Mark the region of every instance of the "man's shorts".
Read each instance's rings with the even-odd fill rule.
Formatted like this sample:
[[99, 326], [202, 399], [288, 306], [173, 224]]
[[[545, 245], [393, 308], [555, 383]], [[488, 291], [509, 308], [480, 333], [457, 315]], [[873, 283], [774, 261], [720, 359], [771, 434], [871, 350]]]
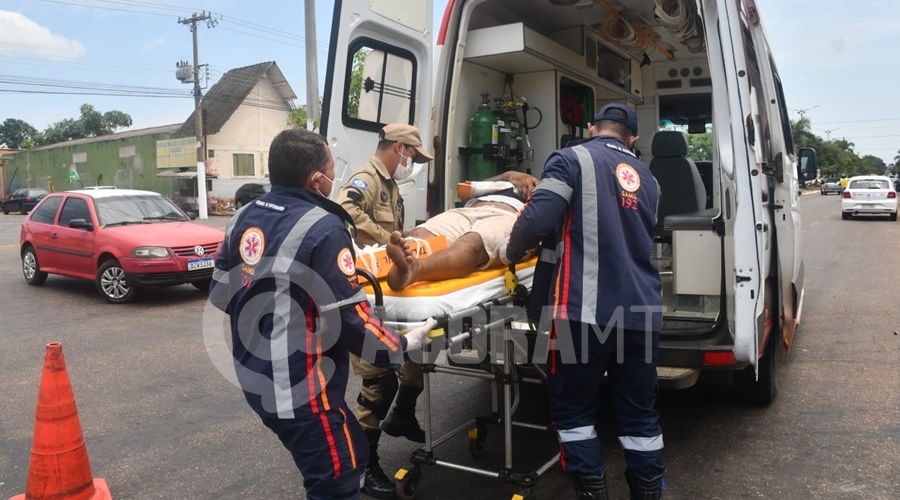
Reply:
[[417, 226], [436, 235], [444, 235], [447, 239], [448, 245], [465, 234], [471, 232], [478, 234], [482, 240], [483, 248], [489, 257], [489, 261], [479, 269], [484, 269], [494, 266], [499, 260], [499, 249], [501, 245], [507, 242], [512, 228], [517, 218], [517, 213], [497, 206], [492, 203], [469, 207], [452, 209], [437, 215]]

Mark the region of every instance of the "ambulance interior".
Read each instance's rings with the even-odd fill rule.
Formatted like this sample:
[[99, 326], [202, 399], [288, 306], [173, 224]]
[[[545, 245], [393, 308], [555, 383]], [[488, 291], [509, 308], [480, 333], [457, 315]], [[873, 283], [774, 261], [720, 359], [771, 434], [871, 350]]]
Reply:
[[[493, 0], [486, 2], [469, 1], [459, 24], [451, 21], [437, 74], [449, 75], [445, 95], [436, 95], [452, 110], [443, 126], [444, 154], [434, 165], [443, 177], [444, 192], [450, 193], [459, 181], [480, 180], [513, 168], [539, 177], [548, 154], [572, 140], [588, 137], [587, 124], [602, 106], [611, 102], [627, 103], [637, 110], [640, 131], [635, 153], [652, 169], [662, 191], [654, 255], [663, 283], [666, 333], [698, 333], [711, 329], [721, 316], [723, 238], [716, 232], [714, 222], [720, 211], [720, 173], [716, 164], [712, 118], [712, 86], [702, 23], [696, 2], [685, 0], [594, 1], [546, 0], [523, 7], [518, 0]], [[469, 26], [468, 32], [452, 33], [453, 26]], [[443, 208], [453, 207], [460, 200], [447, 198]]]

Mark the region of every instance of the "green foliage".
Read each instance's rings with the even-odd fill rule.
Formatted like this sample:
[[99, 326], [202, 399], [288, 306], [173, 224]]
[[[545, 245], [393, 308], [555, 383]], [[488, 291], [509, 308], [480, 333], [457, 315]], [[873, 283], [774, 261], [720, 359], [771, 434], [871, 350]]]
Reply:
[[359, 101], [362, 90], [362, 85], [363, 81], [362, 76], [363, 66], [367, 55], [372, 52], [372, 48], [363, 47], [354, 54], [348, 97], [348, 108], [347, 112], [349, 117], [358, 117], [359, 113]]
[[[808, 118], [803, 118], [791, 122], [791, 128], [796, 148], [805, 147], [810, 147], [816, 150], [820, 169], [820, 176], [825, 177], [835, 177], [874, 174], [883, 175], [887, 167], [886, 162], [869, 154], [862, 158], [854, 151], [855, 145], [851, 142], [843, 139], [825, 140], [811, 132], [810, 122]], [[897, 157], [900, 158], [900, 150]]]
[[80, 117], [76, 119], [69, 118], [53, 123], [43, 133], [41, 145], [52, 144], [71, 140], [112, 134], [121, 128], [126, 128], [132, 126], [132, 118], [126, 113], [116, 110], [103, 113], [99, 112], [92, 105], [84, 104], [80, 108]]
[[701, 134], [688, 134], [689, 148], [689, 156], [695, 161], [711, 161], [713, 156], [712, 145], [712, 134], [708, 132]]
[[[288, 119], [288, 124], [296, 128], [303, 129], [307, 129], [307, 119], [308, 119], [306, 106], [300, 106], [302, 107], [292, 110]], [[320, 117], [316, 117], [313, 121], [314, 130], [319, 130], [320, 124]], [[321, 97], [319, 100], [319, 108], [321, 111], [322, 102]]]
[[23, 120], [11, 118], [7, 118], [0, 126], [0, 145], [5, 145], [5, 147], [12, 149], [27, 149], [22, 146], [28, 141], [33, 146], [34, 139], [38, 134], [38, 130]]

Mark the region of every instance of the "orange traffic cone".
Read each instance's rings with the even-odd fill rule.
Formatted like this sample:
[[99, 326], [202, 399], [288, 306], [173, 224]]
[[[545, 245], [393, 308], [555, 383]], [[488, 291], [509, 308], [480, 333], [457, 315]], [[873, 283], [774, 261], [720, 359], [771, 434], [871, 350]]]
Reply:
[[93, 479], [75, 402], [60, 343], [51, 343], [47, 345], [42, 376], [39, 389], [32, 448], [25, 493], [14, 497], [10, 500], [30, 500], [49, 499], [72, 500], [111, 500], [111, 495], [104, 479]]

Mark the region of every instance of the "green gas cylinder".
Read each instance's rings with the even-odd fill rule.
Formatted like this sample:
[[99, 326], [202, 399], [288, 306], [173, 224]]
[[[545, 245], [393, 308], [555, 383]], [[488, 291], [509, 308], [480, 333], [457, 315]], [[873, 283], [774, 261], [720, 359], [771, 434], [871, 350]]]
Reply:
[[[486, 145], [497, 144], [493, 130], [497, 124], [497, 119], [489, 106], [489, 93], [482, 93], [482, 102], [471, 121], [469, 148], [481, 148]], [[493, 157], [480, 154], [473, 154], [469, 156], [468, 180], [480, 181], [496, 175], [496, 165]]]

